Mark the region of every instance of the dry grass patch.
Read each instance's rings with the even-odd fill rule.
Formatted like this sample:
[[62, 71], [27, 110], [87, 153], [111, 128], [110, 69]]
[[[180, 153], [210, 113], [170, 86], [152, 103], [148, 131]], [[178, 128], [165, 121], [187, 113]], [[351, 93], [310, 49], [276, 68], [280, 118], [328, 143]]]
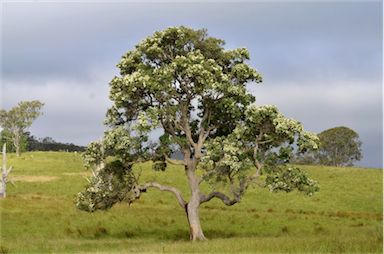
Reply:
[[22, 199], [25, 200], [52, 200], [52, 197], [45, 195], [44, 195], [40, 193], [29, 193], [27, 194], [22, 194], [17, 196], [17, 197]]
[[47, 182], [57, 180], [60, 178], [56, 176], [47, 176], [43, 175], [35, 176], [17, 175], [19, 176], [13, 176], [12, 179], [14, 181], [32, 182]]
[[91, 176], [91, 173], [89, 172], [78, 172], [74, 173], [68, 172], [64, 172], [66, 173], [62, 173], [62, 175], [67, 176], [83, 176], [87, 177]]

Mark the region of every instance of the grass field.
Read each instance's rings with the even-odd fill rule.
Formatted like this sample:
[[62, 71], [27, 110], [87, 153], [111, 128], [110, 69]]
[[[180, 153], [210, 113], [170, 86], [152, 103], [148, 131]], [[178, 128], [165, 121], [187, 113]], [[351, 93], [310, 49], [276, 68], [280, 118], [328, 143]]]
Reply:
[[[88, 213], [77, 210], [73, 202], [75, 194], [81, 190], [86, 183], [85, 176], [90, 174], [82, 166], [81, 156], [73, 153], [35, 152], [23, 154], [19, 159], [10, 154], [8, 164], [14, 166], [13, 176], [16, 186], [9, 185], [7, 198], [0, 201], [1, 209], [1, 242], [0, 253], [139, 253], [340, 253], [383, 253], [383, 221], [382, 170], [372, 169], [340, 168], [305, 166], [305, 170], [320, 184], [321, 191], [310, 198], [296, 192], [271, 194], [267, 189], [255, 188], [250, 190], [241, 203], [231, 207], [226, 207], [216, 200], [203, 205], [200, 211], [203, 229], [209, 241], [196, 243], [189, 242], [188, 226], [184, 213], [171, 194], [153, 190], [143, 195], [141, 199], [132, 205], [120, 204], [105, 212]], [[160, 182], [177, 186], [188, 196], [184, 174], [182, 167], [171, 166], [167, 172], [153, 172], [147, 164], [142, 164], [138, 170], [142, 170], [142, 179], [150, 180], [155, 179]]]

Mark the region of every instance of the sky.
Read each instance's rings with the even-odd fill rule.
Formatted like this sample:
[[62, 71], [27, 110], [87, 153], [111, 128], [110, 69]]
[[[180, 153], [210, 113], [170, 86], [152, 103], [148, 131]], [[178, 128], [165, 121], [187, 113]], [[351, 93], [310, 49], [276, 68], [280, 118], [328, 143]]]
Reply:
[[103, 122], [106, 110], [111, 104], [108, 98], [109, 89], [108, 83], [118, 72], [116, 65], [124, 53], [130, 50], [144, 38], [167, 27], [184, 25], [195, 29], [207, 28], [210, 36], [225, 39], [227, 50], [245, 46], [250, 52], [250, 64], [263, 75], [263, 84], [251, 84], [247, 87], [256, 97], [256, 104], [276, 104], [285, 115], [301, 121], [306, 129], [317, 133], [336, 126], [346, 126], [358, 132], [363, 143], [363, 160], [356, 165], [368, 167], [382, 167], [383, 155], [382, 73], [383, 69], [382, 56], [382, 19], [383, 7], [381, 1], [245, 1], [237, 2], [225, 1], [163, 2], [159, 1], [145, 2], [116, 1], [112, 2], [93, 1], [30, 1], [16, 2], [6, 1], [1, 4], [1, 108], [9, 109], [20, 101], [37, 99], [45, 103], [42, 116], [36, 120], [29, 130], [36, 137], [51, 137], [57, 141], [85, 145], [102, 137], [104, 129]]

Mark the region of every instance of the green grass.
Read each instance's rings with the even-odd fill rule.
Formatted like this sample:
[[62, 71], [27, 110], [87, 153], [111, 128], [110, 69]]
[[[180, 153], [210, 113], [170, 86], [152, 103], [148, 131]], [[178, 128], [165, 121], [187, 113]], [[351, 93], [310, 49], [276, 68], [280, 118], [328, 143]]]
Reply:
[[[15, 186], [8, 185], [8, 198], [0, 201], [1, 209], [1, 243], [0, 252], [19, 253], [163, 253], [340, 253], [383, 253], [382, 222], [383, 206], [382, 185], [382, 170], [366, 169], [305, 166], [305, 170], [320, 184], [321, 191], [310, 198], [296, 192], [271, 194], [267, 189], [255, 188], [250, 190], [240, 204], [230, 207], [223, 206], [217, 199], [205, 204], [200, 209], [203, 229], [210, 241], [195, 243], [189, 242], [187, 221], [184, 213], [171, 194], [153, 190], [148, 191], [133, 205], [119, 204], [105, 212], [88, 213], [77, 210], [73, 202], [76, 193], [80, 191], [86, 183], [83, 175], [90, 174], [83, 168], [80, 155], [72, 153], [35, 152], [23, 154], [19, 159], [10, 154], [8, 164], [15, 167], [11, 175], [18, 179]], [[142, 169], [142, 180], [156, 180], [163, 183], [177, 186], [188, 196], [183, 169], [172, 165], [167, 172], [154, 172], [149, 168], [150, 164], [143, 164], [137, 170]]]

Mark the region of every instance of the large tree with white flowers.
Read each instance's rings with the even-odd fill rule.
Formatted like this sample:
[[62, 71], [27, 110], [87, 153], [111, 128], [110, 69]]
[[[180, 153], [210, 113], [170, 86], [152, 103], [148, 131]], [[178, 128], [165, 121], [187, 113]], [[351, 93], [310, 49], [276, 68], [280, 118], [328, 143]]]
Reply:
[[[76, 204], [78, 208], [91, 212], [100, 209], [108, 209], [118, 202], [133, 202], [152, 187], [172, 193], [188, 218], [191, 240], [205, 240], [199, 217], [199, 206], [215, 198], [230, 206], [238, 203], [251, 185], [258, 184], [268, 188], [272, 191], [291, 191], [296, 189], [310, 195], [318, 190], [316, 182], [312, 180], [301, 170], [288, 164], [293, 150], [301, 152], [317, 148], [318, 139], [316, 135], [305, 131], [298, 121], [287, 118], [274, 106], [256, 106], [255, 97], [247, 91], [247, 85], [255, 85], [263, 80], [261, 75], [249, 65], [249, 51], [244, 48], [229, 50], [225, 49], [223, 40], [208, 36], [205, 29], [195, 30], [184, 27], [172, 27], [160, 32], [156, 32], [139, 43], [135, 48], [124, 55], [118, 65], [121, 74], [113, 78], [110, 84], [110, 98], [114, 104], [107, 112], [106, 123], [108, 127], [102, 140], [90, 144], [84, 155], [85, 164], [93, 170], [94, 174], [85, 190], [78, 194]], [[133, 164], [152, 160], [152, 168], [157, 171], [166, 171], [168, 164], [179, 164], [184, 171], [190, 192], [188, 201], [179, 189], [157, 182], [141, 182], [133, 169]], [[153, 130], [162, 128], [162, 134], [157, 141], [151, 140]], [[171, 154], [178, 149], [183, 155], [183, 160], [171, 160]], [[199, 186], [204, 182], [208, 182], [211, 190], [204, 193]]]

